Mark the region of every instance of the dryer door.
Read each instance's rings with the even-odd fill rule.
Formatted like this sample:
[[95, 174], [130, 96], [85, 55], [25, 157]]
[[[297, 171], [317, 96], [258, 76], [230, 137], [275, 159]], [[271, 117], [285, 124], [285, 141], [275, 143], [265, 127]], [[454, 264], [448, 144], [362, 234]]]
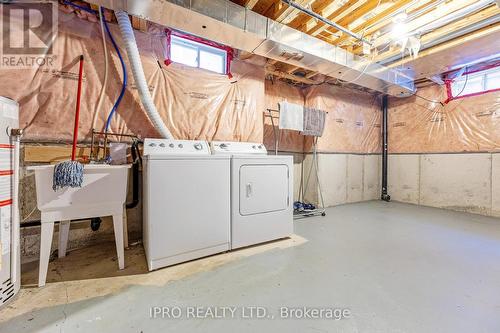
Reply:
[[289, 202], [289, 170], [287, 165], [281, 164], [252, 164], [240, 166], [239, 175], [239, 186], [240, 214], [244, 216], [270, 212], [281, 211], [287, 209]]

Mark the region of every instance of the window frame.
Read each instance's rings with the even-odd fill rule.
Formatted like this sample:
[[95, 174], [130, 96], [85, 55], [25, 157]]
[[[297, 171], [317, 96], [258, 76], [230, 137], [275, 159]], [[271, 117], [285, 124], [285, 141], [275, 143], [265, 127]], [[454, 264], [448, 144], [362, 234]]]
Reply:
[[[447, 100], [444, 102], [447, 103], [453, 100], [464, 98], [477, 96], [493, 92], [500, 91], [500, 86], [499, 88], [489, 89], [486, 88], [487, 86], [486, 78], [489, 73], [483, 73], [482, 75], [478, 75], [478, 77], [482, 77], [482, 90], [477, 92], [457, 96], [453, 96], [453, 89], [452, 85], [457, 78], [453, 79], [449, 79], [445, 80], [446, 89], [447, 93]], [[459, 78], [469, 75], [488, 71], [494, 68], [498, 68], [499, 73], [500, 71], [500, 61], [494, 63], [470, 70], [466, 70]]]
[[[227, 75], [230, 79], [233, 77], [231, 73], [231, 63], [233, 59], [234, 54], [234, 50], [227, 46], [195, 36], [187, 34], [171, 29], [166, 29], [167, 44], [166, 55], [167, 57], [164, 62], [166, 66], [170, 65], [173, 61], [172, 62], [171, 56], [172, 36], [174, 36], [180, 40], [179, 43], [186, 41], [186, 46], [192, 46], [193, 42], [197, 44], [196, 47], [198, 51], [198, 66], [194, 68], [205, 70], [222, 75]], [[219, 52], [221, 53], [225, 52], [224, 67], [224, 73], [221, 73], [213, 71], [200, 67], [200, 50], [207, 51], [214, 54]], [[215, 48], [216, 52], [211, 52], [209, 51], [214, 51]]]

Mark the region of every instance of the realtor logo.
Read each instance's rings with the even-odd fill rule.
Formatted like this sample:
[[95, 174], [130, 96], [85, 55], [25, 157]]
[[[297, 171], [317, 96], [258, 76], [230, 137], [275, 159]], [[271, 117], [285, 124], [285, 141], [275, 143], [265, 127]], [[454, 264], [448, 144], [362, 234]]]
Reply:
[[58, 11], [57, 2], [39, 1], [10, 1], [7, 3], [0, 4], [0, 10], [1, 18], [0, 22], [1, 36], [1, 58], [0, 67], [21, 68], [47, 66], [51, 66], [54, 62], [55, 57], [53, 53], [55, 40], [57, 35], [57, 17]]

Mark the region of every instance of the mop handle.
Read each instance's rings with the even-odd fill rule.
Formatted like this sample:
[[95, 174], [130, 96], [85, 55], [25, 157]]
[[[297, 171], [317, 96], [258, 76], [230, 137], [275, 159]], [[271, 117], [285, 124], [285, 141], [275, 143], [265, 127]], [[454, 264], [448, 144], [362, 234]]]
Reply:
[[78, 134], [78, 128], [79, 120], [80, 108], [81, 92], [83, 76], [83, 64], [84, 58], [82, 54], [80, 57], [79, 66], [79, 70], [78, 87], [77, 94], [76, 109], [74, 125], [73, 139], [71, 160], [74, 161], [75, 159]]

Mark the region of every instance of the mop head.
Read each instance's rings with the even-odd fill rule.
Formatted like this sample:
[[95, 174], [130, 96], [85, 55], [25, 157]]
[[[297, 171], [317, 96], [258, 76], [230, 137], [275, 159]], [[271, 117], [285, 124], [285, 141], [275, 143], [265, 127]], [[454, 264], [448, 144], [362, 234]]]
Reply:
[[55, 165], [54, 169], [53, 180], [53, 191], [66, 187], [81, 187], [83, 180], [83, 164], [77, 161], [66, 161]]

